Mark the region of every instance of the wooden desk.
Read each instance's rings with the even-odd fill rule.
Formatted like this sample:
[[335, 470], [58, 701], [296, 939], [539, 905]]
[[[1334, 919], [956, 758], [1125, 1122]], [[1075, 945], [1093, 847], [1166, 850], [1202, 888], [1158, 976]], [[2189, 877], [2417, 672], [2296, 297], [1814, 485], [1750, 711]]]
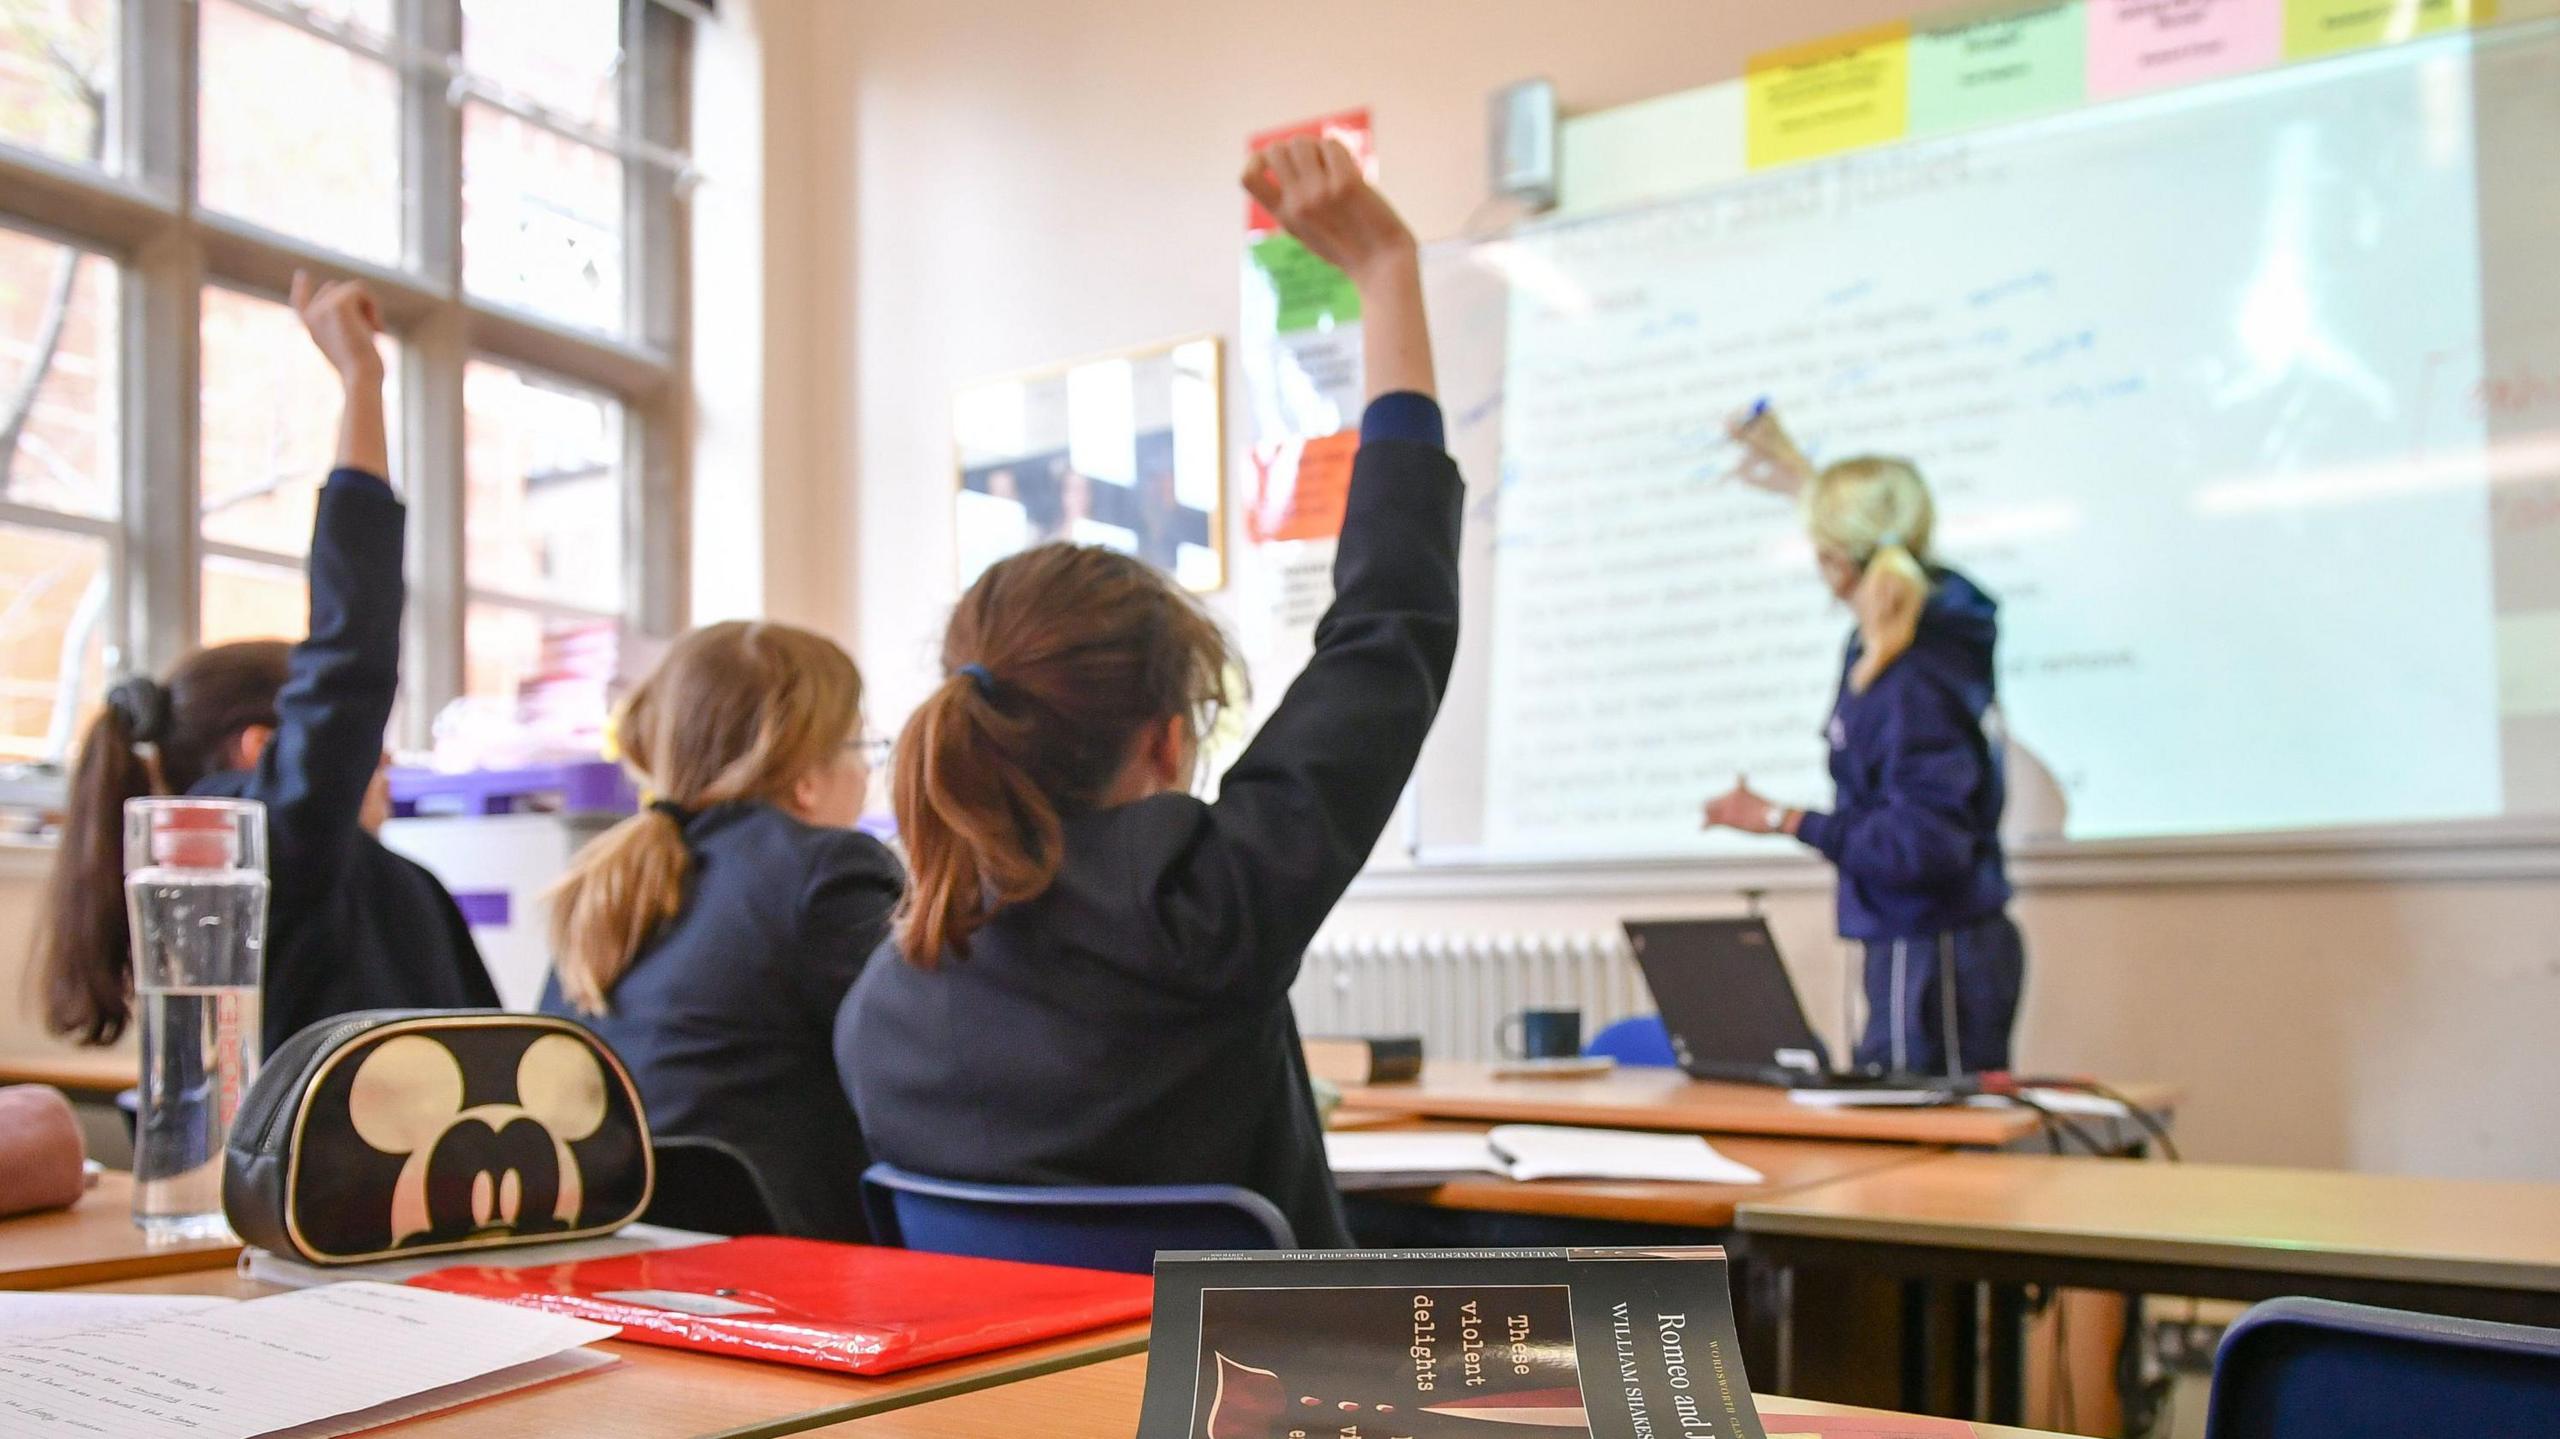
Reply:
[[[1142, 1354], [858, 1420], [821, 1431], [829, 1439], [986, 1439], [996, 1435], [1035, 1433], [1046, 1439], [1127, 1439], [1134, 1433], [1143, 1396], [1147, 1360]], [[1771, 1412], [1873, 1415], [1880, 1411], [1757, 1395], [1758, 1406]], [[2034, 1439], [2036, 1431], [1977, 1424], [1970, 1427], [1978, 1439]]]
[[[1360, 1188], [1360, 1195], [1441, 1209], [1718, 1230], [1733, 1226], [1738, 1204], [1912, 1163], [1943, 1152], [1927, 1147], [1805, 1140], [1718, 1136], [1716, 1150], [1760, 1172], [1765, 1180], [1759, 1185], [1725, 1185], [1679, 1182], [1552, 1179], [1522, 1182], [1491, 1176], [1437, 1185], [1396, 1189]], [[1448, 1132], [1481, 1132], [1489, 1126], [1408, 1121], [1369, 1128]]]
[[[877, 1378], [856, 1377], [613, 1341], [595, 1347], [623, 1361], [612, 1367], [402, 1423], [396, 1430], [401, 1439], [520, 1439], [524, 1436], [611, 1435], [621, 1439], [754, 1439], [785, 1435], [1143, 1351], [1148, 1326], [1135, 1324]], [[98, 1285], [83, 1290], [92, 1293], [212, 1294], [248, 1299], [279, 1291], [226, 1272]]]
[[[2027, 1142], [2039, 1135], [2040, 1118], [2025, 1109], [1964, 1107], [1831, 1109], [1798, 1105], [1785, 1091], [1763, 1086], [1695, 1080], [1670, 1067], [1623, 1067], [1603, 1075], [1577, 1078], [1496, 1078], [1490, 1065], [1437, 1061], [1414, 1082], [1344, 1087], [1343, 1109], [1492, 1122], [1520, 1122], [1659, 1130], [1703, 1134], [1741, 1134], [1998, 1149]], [[2161, 1113], [2175, 1108], [2176, 1089], [2154, 1083], [2119, 1086], [2132, 1101]]]
[[132, 1176], [111, 1171], [71, 1210], [0, 1219], [0, 1290], [46, 1290], [157, 1275], [228, 1271], [241, 1248], [236, 1241], [193, 1241], [154, 1247], [132, 1221]]
[[0, 1054], [0, 1085], [29, 1083], [46, 1084], [63, 1090], [74, 1097], [110, 1097], [139, 1084], [139, 1065], [136, 1053], [126, 1046], [94, 1049]]
[[1930, 1272], [2059, 1282], [2069, 1286], [2248, 1300], [2284, 1293], [2434, 1291], [2438, 1298], [2462, 1296], [2465, 1309], [2546, 1324], [2560, 1320], [2560, 1185], [2431, 1179], [2325, 1171], [2014, 1155], [1952, 1154], [1742, 1204], [1737, 1222], [1754, 1252], [1822, 1246], [1937, 1253]]
[[[1993, 1419], [2016, 1416], [2021, 1380], [2019, 1288], [2028, 1285], [2250, 1301], [2295, 1293], [2420, 1311], [2543, 1325], [2560, 1324], [2560, 1185], [2436, 1180], [2336, 1172], [2021, 1155], [1949, 1154], [1808, 1189], [1746, 1201], [1737, 1212], [1740, 1250], [1757, 1264], [1990, 1285], [1993, 1318], [1978, 1355], [1959, 1345], [1958, 1373], [1977, 1363], [1989, 1369]], [[1905, 1348], [1905, 1394], [1934, 1391], [1934, 1359], [1924, 1341]]]

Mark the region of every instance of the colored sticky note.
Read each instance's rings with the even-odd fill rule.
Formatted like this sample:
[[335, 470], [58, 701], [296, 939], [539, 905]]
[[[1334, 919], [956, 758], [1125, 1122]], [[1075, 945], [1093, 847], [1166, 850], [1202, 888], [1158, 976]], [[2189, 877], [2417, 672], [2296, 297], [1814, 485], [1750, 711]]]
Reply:
[[2282, 59], [2284, 25], [2283, 0], [2089, 0], [2087, 11], [2087, 85], [2093, 98], [2128, 95], [2267, 67]]
[[1252, 459], [1256, 473], [1256, 493], [1246, 515], [1249, 535], [1256, 543], [1336, 538], [1341, 533], [1359, 435], [1354, 429], [1334, 434], [1254, 449]]
[[2495, 19], [2495, 0], [2287, 0], [2284, 43], [2287, 58], [2308, 58], [2405, 40]]
[[1751, 61], [1746, 72], [1746, 140], [1748, 161], [1754, 169], [1809, 159], [1902, 138], [1908, 127], [1909, 25], [1899, 22], [1765, 54]]
[[1915, 135], [1983, 125], [2073, 106], [2084, 98], [2087, 39], [2082, 4], [2066, 0], [2016, 15], [1915, 32], [1910, 43], [1910, 128]]
[[1253, 265], [1271, 287], [1277, 300], [1275, 330], [1282, 334], [1345, 323], [1360, 317], [1359, 297], [1346, 275], [1314, 254], [1291, 235], [1273, 234], [1254, 242], [1249, 249]]

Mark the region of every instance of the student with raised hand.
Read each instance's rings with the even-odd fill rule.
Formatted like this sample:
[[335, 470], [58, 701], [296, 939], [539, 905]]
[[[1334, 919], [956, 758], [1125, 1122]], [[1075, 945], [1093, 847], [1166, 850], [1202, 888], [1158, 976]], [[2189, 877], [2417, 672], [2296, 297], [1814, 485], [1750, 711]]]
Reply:
[[993, 565], [958, 603], [942, 646], [943, 681], [908, 721], [892, 771], [894, 800], [914, 879], [890, 946], [857, 983], [836, 1028], [836, 1055], [875, 1154], [898, 1167], [946, 1179], [1026, 1184], [1230, 1183], [1276, 1203], [1302, 1246], [1348, 1245], [1287, 996], [1306, 946], [1373, 849], [1407, 781], [1443, 694], [1457, 640], [1460, 479], [1443, 445], [1413, 237], [1340, 145], [1292, 139], [1255, 156], [1244, 185], [1315, 253], [1346, 272], [1361, 294], [1370, 394], [1335, 567], [1336, 599], [1317, 629], [1313, 657], [1207, 803], [1189, 793], [1201, 736], [1224, 693], [1229, 651], [1215, 625], [1164, 575], [1111, 550], [1051, 544]]
[[263, 1040], [270, 1051], [307, 1024], [358, 1009], [495, 1007], [498, 999], [457, 905], [431, 873], [385, 848], [376, 836], [390, 813], [383, 742], [397, 692], [404, 592], [405, 508], [389, 484], [379, 315], [370, 293], [353, 281], [318, 283], [297, 272], [290, 302], [340, 380], [344, 396], [336, 464], [318, 498], [308, 568], [311, 625], [304, 641], [228, 643], [186, 656], [161, 680], [139, 675], [118, 682], [84, 738], [71, 779], [67, 818], [53, 871], [41, 941], [48, 1027], [94, 1045], [117, 1041], [132, 1019], [131, 959], [122, 885], [122, 811], [125, 800], [159, 793], [259, 800], [268, 817], [271, 899], [264, 957]]
[[2023, 940], [2006, 907], [2011, 895], [1999, 829], [2007, 795], [1995, 707], [1996, 604], [1986, 592], [1932, 556], [1934, 509], [1926, 483], [1908, 461], [1879, 457], [1851, 458], [1814, 473], [1771, 416], [1757, 412], [1737, 434], [1768, 473], [1798, 475], [1806, 524], [1825, 583], [1856, 615], [1827, 732], [1837, 796], [1829, 813], [1775, 805], [1741, 782], [1705, 807], [1707, 825], [1791, 835], [1837, 867], [1839, 932], [1863, 945], [1867, 1025], [1854, 1050], [1858, 1065], [1933, 1075], [2007, 1069], [2025, 965]]
[[624, 705], [618, 726], [627, 764], [655, 800], [585, 848], [552, 894], [555, 966], [543, 1009], [580, 1018], [611, 1044], [635, 1077], [655, 1133], [723, 1141], [741, 1152], [762, 1179], [782, 1233], [839, 1240], [868, 1239], [855, 1181], [865, 1164], [863, 1137], [837, 1078], [830, 1038], [838, 1006], [885, 934], [904, 882], [896, 860], [880, 842], [855, 830], [869, 780], [860, 737], [862, 682], [852, 658], [827, 638], [780, 624], [727, 622], [684, 635]]

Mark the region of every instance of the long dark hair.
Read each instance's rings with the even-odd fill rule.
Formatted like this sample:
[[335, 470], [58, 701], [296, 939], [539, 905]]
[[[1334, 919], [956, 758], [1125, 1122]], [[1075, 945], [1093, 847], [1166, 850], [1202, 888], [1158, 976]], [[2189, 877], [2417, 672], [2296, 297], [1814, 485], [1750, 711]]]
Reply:
[[1196, 734], [1206, 734], [1213, 710], [1227, 700], [1228, 645], [1213, 621], [1167, 578], [1135, 557], [1096, 547], [1051, 544], [1008, 558], [989, 568], [961, 599], [947, 629], [942, 658], [946, 680], [917, 709], [901, 734], [891, 772], [894, 809], [910, 861], [911, 885], [897, 920], [897, 938], [907, 961], [930, 969], [946, 951], [965, 951], [969, 937], [998, 909], [1045, 893], [1060, 871], [1064, 817], [1096, 806], [1121, 770], [1140, 730], [1174, 715], [1189, 716]]
[[131, 1015], [131, 954], [122, 882], [123, 807], [127, 800], [155, 794], [185, 794], [207, 776], [235, 765], [238, 741], [244, 730], [278, 724], [277, 698], [287, 678], [290, 647], [282, 642], [243, 642], [199, 650], [174, 667], [165, 686], [143, 675], [117, 683], [85, 735], [70, 778], [68, 804], [37, 939], [48, 1029], [87, 1044], [109, 1044], [122, 1037]]

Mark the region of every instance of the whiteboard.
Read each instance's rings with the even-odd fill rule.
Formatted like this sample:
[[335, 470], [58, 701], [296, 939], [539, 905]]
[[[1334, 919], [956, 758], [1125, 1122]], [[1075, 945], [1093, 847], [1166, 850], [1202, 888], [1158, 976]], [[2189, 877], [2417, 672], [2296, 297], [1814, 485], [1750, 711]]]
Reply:
[[1699, 805], [1746, 771], [1763, 793], [1814, 806], [1829, 795], [1822, 736], [1849, 621], [1818, 583], [1791, 504], [1731, 482], [1720, 417], [1760, 396], [1775, 400], [1818, 461], [1869, 451], [1911, 456], [1941, 503], [1940, 554], [2002, 600], [2001, 686], [2016, 839], [2037, 846], [2171, 846], [2253, 835], [2378, 844], [2560, 832], [2560, 266], [2560, 26], [2463, 33], [1765, 172], [1654, 203], [1433, 247], [1426, 270], [1453, 449], [1469, 479], [1464, 640], [1449, 699], [1415, 781], [1409, 845], [1422, 864], [1678, 862], [1780, 853], [1784, 843], [1700, 832]]

